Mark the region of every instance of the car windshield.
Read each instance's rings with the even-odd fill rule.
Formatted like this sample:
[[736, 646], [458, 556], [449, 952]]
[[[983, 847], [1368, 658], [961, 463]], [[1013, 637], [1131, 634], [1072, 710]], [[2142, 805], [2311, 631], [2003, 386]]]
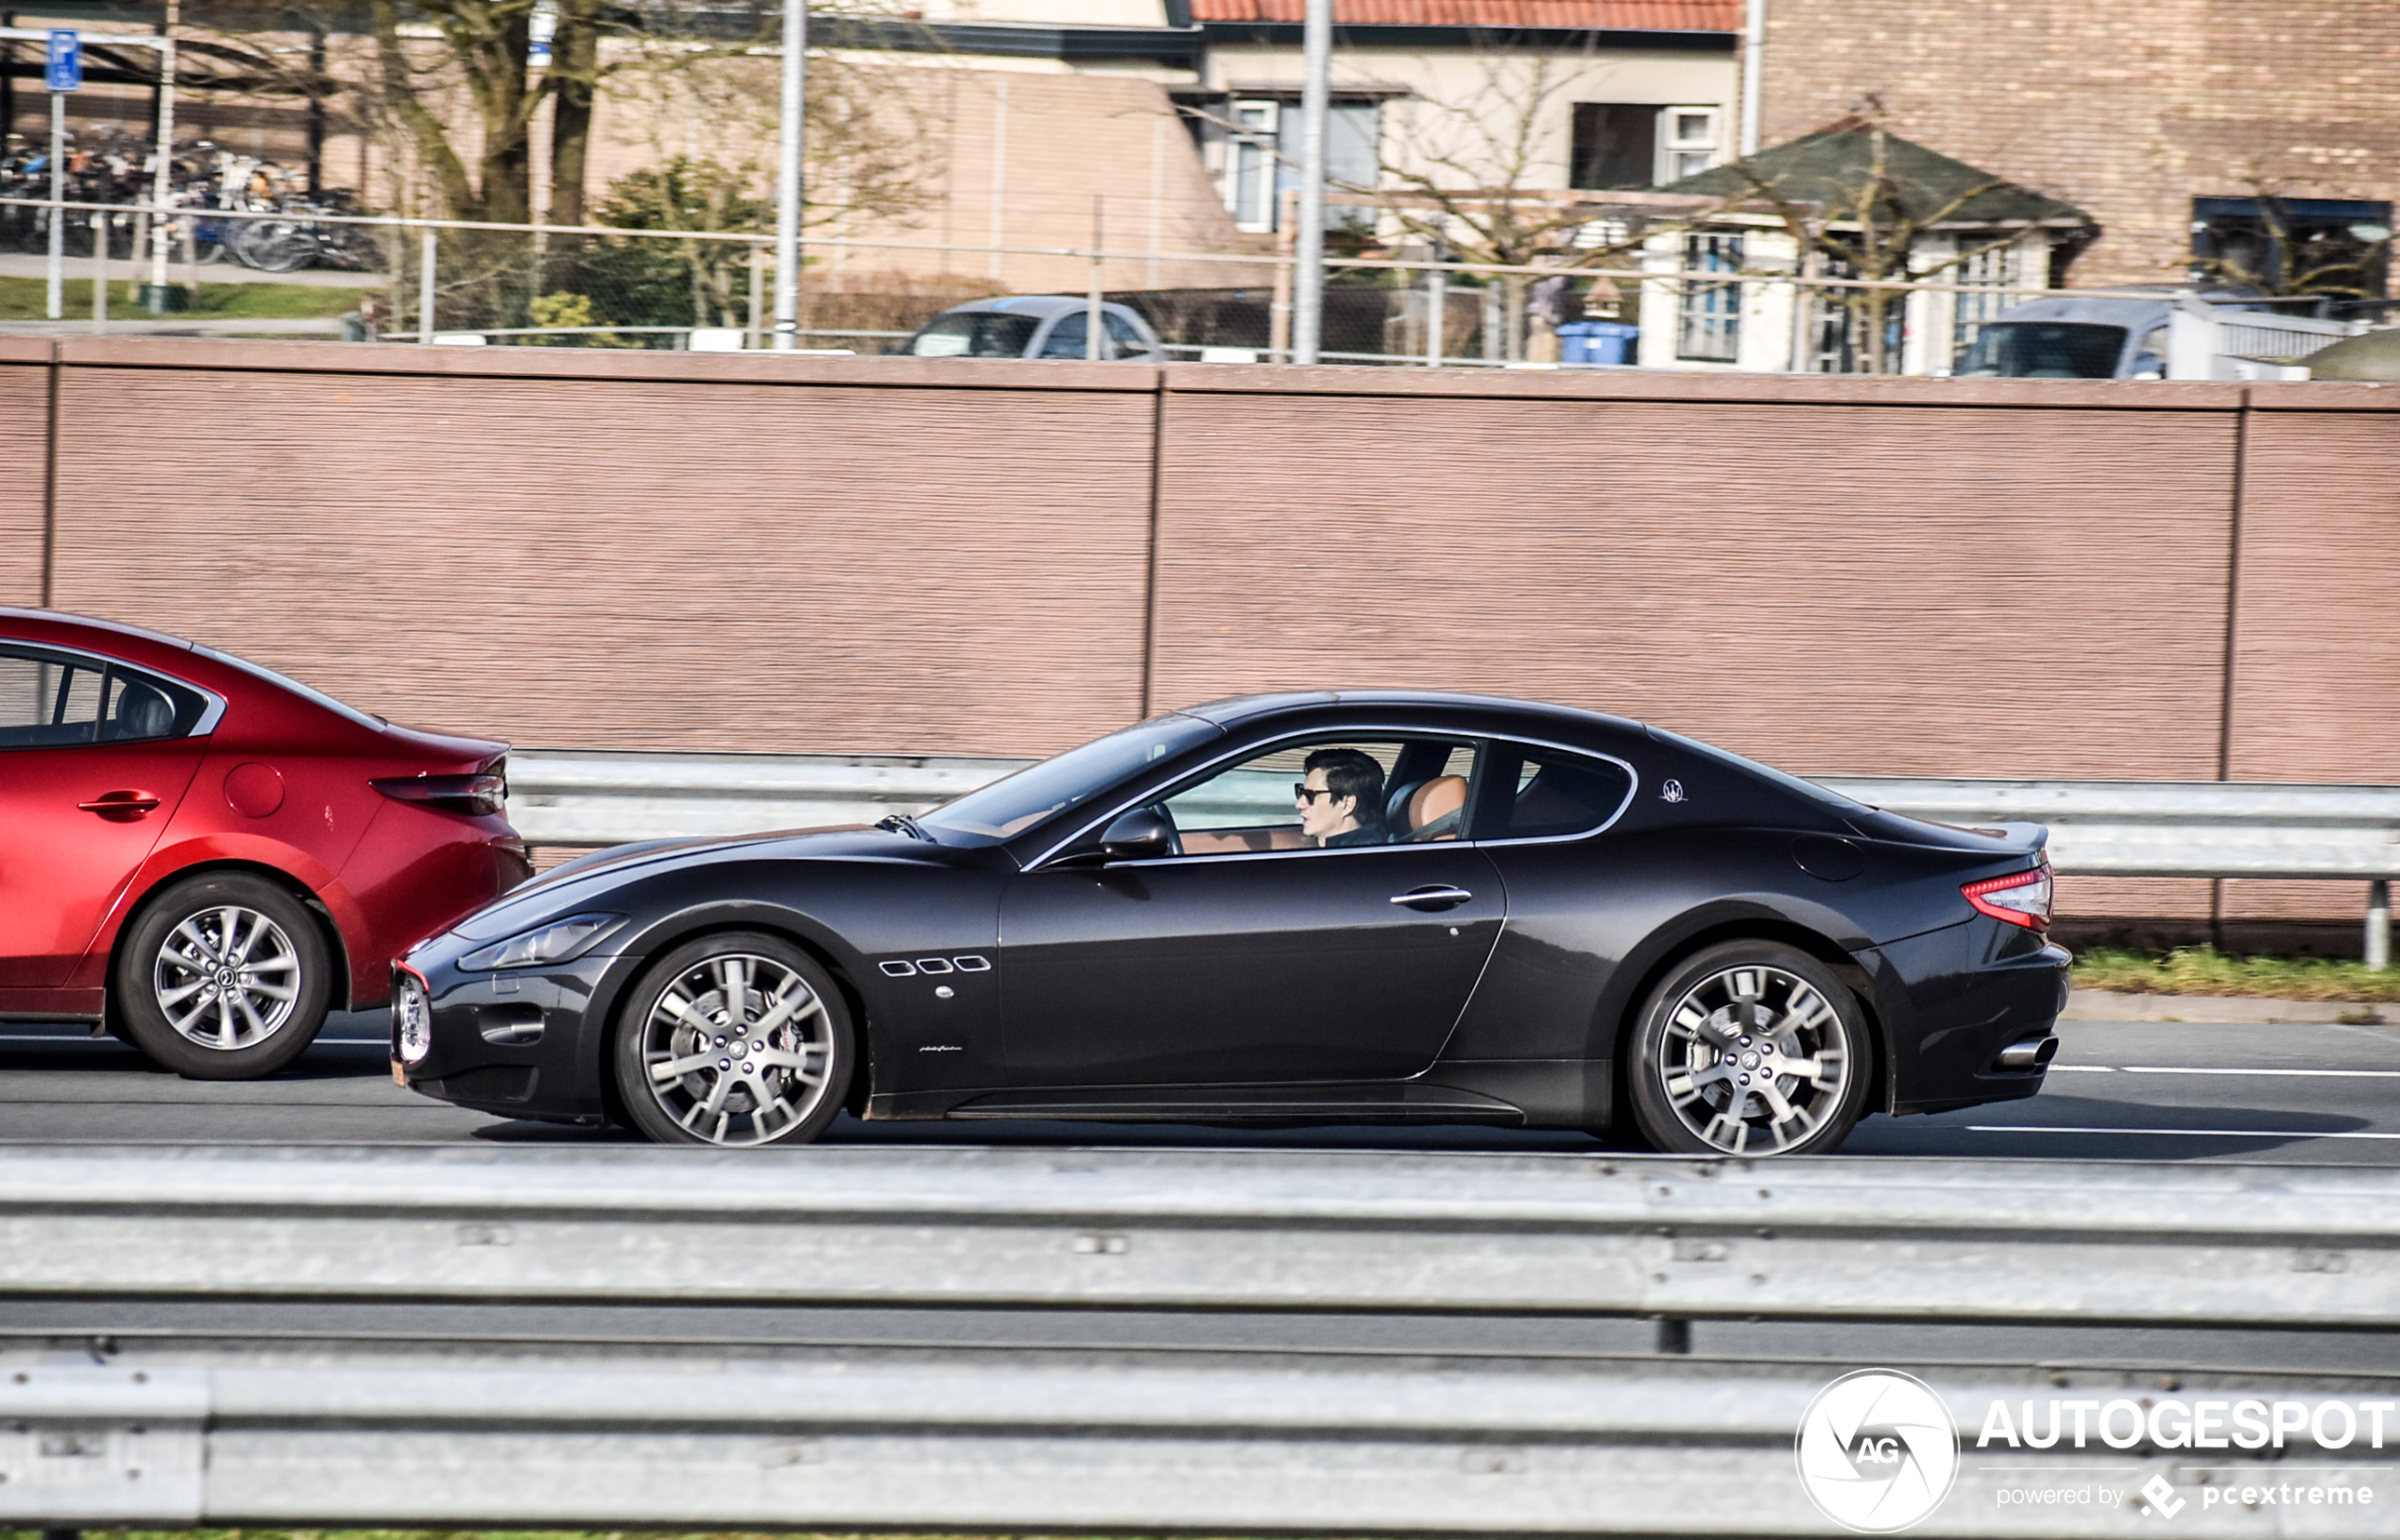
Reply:
[[1145, 764], [1169, 759], [1222, 734], [1215, 725], [1181, 713], [1168, 713], [1047, 760], [920, 816], [919, 824], [950, 844], [990, 844], [1012, 837], [1057, 812], [1072, 807], [1113, 786]]
[[1658, 740], [1763, 779], [1789, 791], [1846, 813], [1871, 812], [1866, 806], [1824, 786], [1670, 730], [1653, 726], [1648, 730]]
[[902, 351], [906, 355], [925, 357], [1022, 357], [1037, 325], [1037, 317], [989, 312], [951, 313], [935, 318], [911, 338]]
[[2018, 321], [1986, 324], [1955, 371], [1958, 376], [2029, 378], [2114, 378], [2129, 333], [2125, 327], [2088, 323]]

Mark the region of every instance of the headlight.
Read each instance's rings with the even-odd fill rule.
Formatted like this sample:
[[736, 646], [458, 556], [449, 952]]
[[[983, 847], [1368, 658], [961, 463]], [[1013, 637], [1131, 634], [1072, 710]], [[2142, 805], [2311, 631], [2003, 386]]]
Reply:
[[585, 914], [559, 919], [471, 952], [459, 960], [456, 966], [464, 970], [490, 970], [530, 967], [568, 961], [582, 954], [624, 923], [625, 916], [608, 914]]
[[422, 1061], [432, 1047], [429, 1003], [424, 986], [415, 977], [403, 974], [399, 981], [393, 1007], [395, 1049], [402, 1061], [410, 1065]]

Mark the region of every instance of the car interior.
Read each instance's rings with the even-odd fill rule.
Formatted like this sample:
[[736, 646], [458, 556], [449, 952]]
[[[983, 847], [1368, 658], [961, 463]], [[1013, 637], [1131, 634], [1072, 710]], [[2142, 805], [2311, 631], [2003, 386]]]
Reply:
[[1317, 742], [1280, 749], [1244, 763], [1166, 799], [1162, 806], [1176, 825], [1181, 854], [1209, 854], [1307, 848], [1290, 790], [1310, 753], [1322, 748], [1354, 748], [1370, 756], [1384, 769], [1383, 817], [1384, 843], [1401, 844], [1457, 839], [1460, 835], [1476, 750], [1464, 743], [1430, 741]]

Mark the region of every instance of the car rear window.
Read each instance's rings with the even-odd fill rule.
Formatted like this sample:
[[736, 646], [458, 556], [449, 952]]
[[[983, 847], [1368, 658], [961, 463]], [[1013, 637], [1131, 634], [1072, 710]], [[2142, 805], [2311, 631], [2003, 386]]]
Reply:
[[290, 692], [361, 726], [379, 730], [390, 726], [386, 719], [365, 712], [314, 688], [246, 659], [196, 643], [193, 650], [199, 655], [238, 669]]
[[926, 357], [1022, 357], [1037, 325], [1036, 317], [989, 312], [971, 312], [939, 316], [910, 339], [903, 349], [905, 355]]

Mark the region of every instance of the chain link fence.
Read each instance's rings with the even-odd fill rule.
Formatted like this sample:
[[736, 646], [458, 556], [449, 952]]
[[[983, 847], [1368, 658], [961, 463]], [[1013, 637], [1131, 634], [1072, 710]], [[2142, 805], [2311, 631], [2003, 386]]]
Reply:
[[[157, 283], [158, 214], [147, 207], [0, 197], [0, 246], [45, 252], [55, 219], [98, 319], [106, 315], [103, 278], [133, 280], [150, 311], [180, 309], [173, 287], [192, 295], [243, 267], [325, 283], [335, 273], [355, 274], [358, 297], [343, 332], [358, 339], [515, 346], [739, 350], [771, 341], [772, 239], [767, 232], [541, 227], [362, 215], [324, 207], [261, 211], [171, 207], [163, 216], [167, 283]], [[1329, 361], [1394, 365], [1505, 366], [1524, 361], [1506, 334], [1505, 283], [1565, 278], [1584, 317], [1553, 327], [1564, 345], [1555, 362], [1566, 367], [1634, 363], [1633, 336], [1645, 322], [1670, 326], [1677, 358], [1733, 365], [1733, 329], [1770, 327], [1799, 338], [1861, 289], [1886, 288], [1984, 313], [2054, 291], [2036, 287], [1885, 282], [1794, 274], [1667, 270], [1649, 265], [1597, 270], [1334, 258], [1329, 259], [1321, 352]], [[1287, 357], [1291, 257], [1258, 253], [1174, 253], [822, 238], [811, 242], [799, 290], [799, 344], [814, 351], [890, 351], [931, 318], [962, 302], [1007, 293], [1090, 293], [1060, 277], [1165, 260], [1227, 275], [1224, 285], [1105, 291], [1105, 298], [1140, 313], [1175, 358], [1270, 363]], [[1706, 358], [1687, 344], [1696, 305], [1728, 336]], [[1787, 360], [1806, 350], [1776, 342]]]

